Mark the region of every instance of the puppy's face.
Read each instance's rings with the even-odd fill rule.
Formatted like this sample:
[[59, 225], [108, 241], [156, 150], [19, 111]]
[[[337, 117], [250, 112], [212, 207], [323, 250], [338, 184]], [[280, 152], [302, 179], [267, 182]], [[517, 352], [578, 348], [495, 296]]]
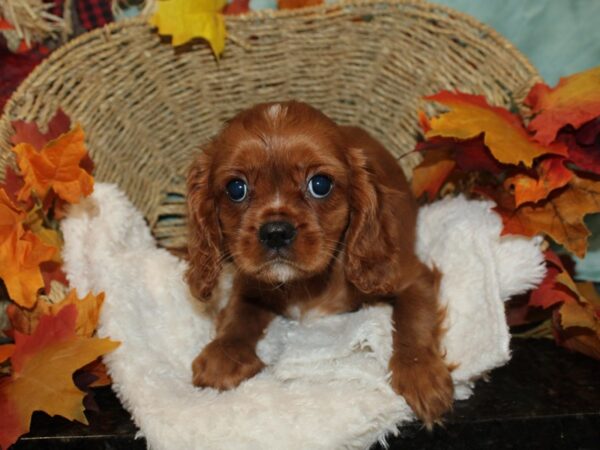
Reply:
[[214, 142], [209, 151], [210, 164], [208, 182], [217, 214], [223, 252], [230, 257], [241, 272], [263, 281], [275, 283], [304, 279], [324, 271], [339, 251], [349, 215], [349, 169], [344, 156], [341, 136], [336, 125], [319, 112], [301, 104], [282, 104], [260, 105], [232, 120]]

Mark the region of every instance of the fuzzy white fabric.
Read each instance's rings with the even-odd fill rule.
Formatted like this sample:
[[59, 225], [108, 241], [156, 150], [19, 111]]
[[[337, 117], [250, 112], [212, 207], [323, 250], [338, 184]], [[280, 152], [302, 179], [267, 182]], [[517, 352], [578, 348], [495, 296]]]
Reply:
[[[122, 346], [105, 358], [117, 393], [152, 449], [315, 449], [364, 448], [415, 418], [403, 398], [394, 393], [388, 383], [387, 363], [391, 353], [391, 307], [371, 307], [352, 313], [299, 322], [277, 318], [258, 347], [259, 356], [268, 364], [266, 369], [234, 390], [223, 393], [192, 387], [191, 361], [214, 334], [213, 325], [190, 296], [183, 278], [185, 263], [157, 247], [141, 215], [114, 185], [97, 184], [92, 196], [73, 208], [61, 225], [65, 237], [64, 258], [69, 281], [80, 293], [105, 291], [106, 295], [98, 334], [120, 341]], [[441, 298], [448, 310], [444, 343], [448, 361], [459, 364], [453, 375], [457, 398], [469, 397], [474, 379], [509, 360], [509, 335], [502, 302], [512, 295], [526, 291], [541, 281], [545, 271], [538, 240], [515, 237], [499, 237], [502, 223], [489, 202], [468, 201], [461, 197], [438, 202], [422, 209], [419, 218], [419, 257], [442, 270]]]

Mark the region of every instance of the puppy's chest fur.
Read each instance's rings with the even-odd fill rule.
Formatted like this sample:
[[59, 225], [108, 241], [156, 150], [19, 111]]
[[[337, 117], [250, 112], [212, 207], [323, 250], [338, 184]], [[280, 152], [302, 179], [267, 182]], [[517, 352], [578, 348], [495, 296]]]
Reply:
[[242, 298], [265, 308], [277, 314], [290, 319], [299, 320], [358, 310], [369, 299], [347, 281], [341, 264], [334, 264], [328, 272], [309, 279], [296, 282], [284, 283], [274, 286], [268, 286], [258, 283], [254, 280], [244, 278], [231, 272], [227, 273], [219, 285], [226, 288], [218, 290], [220, 299], [218, 309], [224, 308], [231, 299], [226, 295], [227, 285], [236, 293], [231, 298]]

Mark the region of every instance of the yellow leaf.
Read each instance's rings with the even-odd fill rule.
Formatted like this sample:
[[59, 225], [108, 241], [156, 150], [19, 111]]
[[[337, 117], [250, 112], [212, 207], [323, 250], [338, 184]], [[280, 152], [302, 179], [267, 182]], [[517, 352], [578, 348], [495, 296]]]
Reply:
[[224, 51], [226, 32], [223, 16], [220, 12], [226, 4], [226, 0], [158, 0], [158, 11], [150, 18], [150, 23], [158, 28], [159, 34], [172, 36], [172, 45], [177, 46], [185, 43], [195, 38], [204, 38], [209, 42], [217, 58]]
[[426, 133], [426, 137], [439, 136], [450, 137], [460, 139], [469, 139], [484, 134], [484, 143], [499, 163], [518, 165], [522, 163], [531, 168], [534, 159], [544, 154], [557, 154], [566, 156], [569, 150], [562, 144], [544, 146], [534, 141], [529, 136], [520, 119], [502, 108], [490, 106], [483, 96], [478, 96], [444, 91], [426, 98], [450, 107], [450, 111], [432, 119], [430, 123], [431, 129]]

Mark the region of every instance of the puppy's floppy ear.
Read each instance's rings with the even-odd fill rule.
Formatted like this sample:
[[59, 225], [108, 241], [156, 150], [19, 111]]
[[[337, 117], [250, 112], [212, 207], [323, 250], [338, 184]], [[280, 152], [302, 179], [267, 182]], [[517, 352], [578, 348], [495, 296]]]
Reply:
[[350, 221], [345, 238], [345, 270], [347, 279], [361, 291], [369, 294], [388, 295], [397, 293], [405, 289], [419, 264], [415, 255], [416, 206], [409, 192], [400, 191], [381, 184], [370, 168], [363, 151], [357, 148], [349, 148], [347, 154], [351, 172], [351, 206]]
[[187, 182], [188, 240], [189, 265], [186, 275], [187, 282], [193, 295], [200, 300], [208, 300], [218, 281], [222, 267], [221, 248], [221, 235], [217, 216], [216, 207], [209, 185], [210, 179], [209, 175], [211, 158], [207, 153], [202, 153], [193, 163], [188, 173]]

